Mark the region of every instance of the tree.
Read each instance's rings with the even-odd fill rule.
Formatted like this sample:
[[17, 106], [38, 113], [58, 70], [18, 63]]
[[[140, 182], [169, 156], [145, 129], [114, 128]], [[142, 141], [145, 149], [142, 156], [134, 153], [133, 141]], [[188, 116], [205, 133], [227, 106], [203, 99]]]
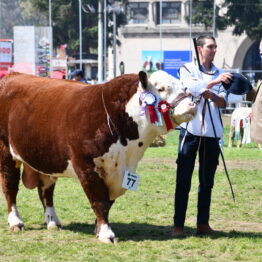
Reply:
[[[213, 10], [214, 0], [192, 0], [192, 24], [201, 26], [201, 25], [205, 27], [205, 30], [211, 29], [213, 26], [213, 15], [214, 17]], [[228, 25], [227, 21], [223, 16], [219, 15], [220, 7], [216, 5], [215, 12], [216, 25], [216, 29], [222, 30], [226, 29], [227, 25]], [[185, 18], [188, 23], [190, 18], [188, 14]]]
[[[52, 15], [53, 37], [53, 44], [55, 48], [61, 45], [66, 43], [68, 47], [69, 54], [75, 56], [79, 53], [79, 1], [75, 0], [56, 0], [52, 2]], [[88, 54], [93, 53], [97, 51], [98, 37], [98, 0], [82, 0], [82, 29], [83, 27], [82, 36], [82, 45], [83, 51]], [[49, 11], [48, 0], [20, 0], [20, 3], [27, 4], [31, 3], [31, 13], [39, 14], [39, 12], [44, 15], [48, 19]], [[123, 19], [120, 20], [122, 24]]]
[[[260, 40], [262, 35], [262, 0], [224, 0], [220, 6], [216, 5], [216, 12], [215, 17], [216, 21], [216, 29], [225, 30], [229, 26], [233, 26], [233, 34], [238, 35], [245, 33], [252, 39], [256, 40]], [[203, 25], [206, 30], [212, 28], [213, 24], [213, 8], [214, 0], [192, 0], [192, 24], [197, 25]], [[189, 21], [189, 16], [185, 16], [188, 23]]]
[[233, 34], [238, 35], [245, 33], [252, 39], [256, 40], [260, 40], [262, 36], [262, 0], [225, 0], [223, 5], [227, 10], [225, 16], [229, 25], [233, 26]]
[[45, 17], [41, 15], [42, 14], [36, 16], [32, 16], [29, 11], [30, 9], [30, 2], [27, 3], [29, 4], [24, 5], [20, 5], [18, 0], [1, 0], [0, 3], [0, 38], [8, 38], [12, 39], [13, 37], [13, 27], [17, 25], [31, 25], [33, 24], [38, 25], [45, 22]]

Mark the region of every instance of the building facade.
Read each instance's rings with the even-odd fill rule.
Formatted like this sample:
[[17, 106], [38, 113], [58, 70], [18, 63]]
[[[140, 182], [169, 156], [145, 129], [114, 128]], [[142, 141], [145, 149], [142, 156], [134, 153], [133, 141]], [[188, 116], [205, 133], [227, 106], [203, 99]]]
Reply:
[[[190, 7], [190, 1], [186, 0], [177, 1], [171, 0], [164, 0], [161, 4], [159, 0], [129, 0], [125, 5], [125, 11], [127, 18], [127, 24], [119, 29], [119, 38], [121, 45], [117, 47], [117, 73], [120, 74], [119, 64], [124, 64], [124, 73], [135, 73], [145, 67], [143, 66], [151, 61], [144, 61], [146, 52], [155, 51], [165, 52], [172, 51], [174, 56], [180, 51], [185, 51], [194, 53], [192, 38], [202, 34], [208, 34], [213, 35], [212, 29], [207, 31], [201, 26], [188, 25], [184, 17], [189, 15]], [[258, 47], [259, 43], [250, 39], [246, 35], [234, 36], [232, 32], [232, 28], [228, 28], [224, 31], [215, 31], [215, 35], [218, 47], [214, 63], [219, 67], [229, 70], [261, 70], [261, 61], [259, 59]], [[162, 4], [162, 12], [159, 10]]]

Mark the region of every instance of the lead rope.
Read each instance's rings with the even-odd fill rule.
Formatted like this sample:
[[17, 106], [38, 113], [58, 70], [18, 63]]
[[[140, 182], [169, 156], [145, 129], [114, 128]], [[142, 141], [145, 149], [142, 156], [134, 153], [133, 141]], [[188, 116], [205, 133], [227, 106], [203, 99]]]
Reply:
[[[229, 183], [230, 187], [233, 200], [235, 203], [235, 195], [234, 193], [232, 184], [228, 173], [224, 157], [222, 150], [220, 145], [218, 144], [220, 151], [221, 156], [225, 171], [227, 179]], [[218, 139], [217, 136], [215, 128], [213, 121], [213, 118], [212, 117], [209, 103], [207, 103], [208, 105], [209, 112], [212, 125], [214, 133], [216, 139]]]
[[[203, 178], [202, 176], [203, 180], [203, 184], [206, 185], [205, 169], [206, 153], [206, 147], [205, 142], [206, 144], [205, 138], [206, 137], [202, 136], [202, 133], [205, 126], [204, 124], [206, 109], [206, 105], [208, 102], [207, 98], [206, 100], [205, 98], [203, 107], [202, 112], [202, 118], [201, 129], [201, 133], [200, 135], [198, 148], [197, 150], [199, 155], [200, 146], [203, 139]], [[202, 96], [201, 97], [202, 99]]]
[[110, 123], [110, 121], [113, 126], [115, 130], [117, 130], [115, 125], [110, 117], [105, 104], [103, 90], [103, 86], [102, 88], [102, 100], [103, 104], [106, 114], [107, 120], [107, 124], [109, 128], [111, 134], [113, 137], [113, 132], [111, 128]]

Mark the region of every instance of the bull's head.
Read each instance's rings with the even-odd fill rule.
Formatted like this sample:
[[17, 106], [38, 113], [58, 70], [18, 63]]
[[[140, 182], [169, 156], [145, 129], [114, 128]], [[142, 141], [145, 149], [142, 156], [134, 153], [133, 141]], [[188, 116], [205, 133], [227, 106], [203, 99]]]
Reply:
[[196, 107], [190, 98], [186, 97], [182, 88], [180, 81], [175, 78], [164, 71], [160, 71], [154, 72], [148, 80], [145, 72], [141, 71], [139, 74], [139, 78], [143, 89], [151, 93], [156, 97], [158, 101], [164, 101], [168, 102], [164, 106], [169, 106], [169, 114], [174, 128], [183, 122], [187, 122], [193, 119], [196, 113]]

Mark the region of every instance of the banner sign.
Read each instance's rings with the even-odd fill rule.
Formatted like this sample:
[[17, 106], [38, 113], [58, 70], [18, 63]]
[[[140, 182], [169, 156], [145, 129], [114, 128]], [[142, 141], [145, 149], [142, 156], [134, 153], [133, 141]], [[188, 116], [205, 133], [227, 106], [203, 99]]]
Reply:
[[3, 63], [7, 63], [11, 64], [12, 62], [12, 42], [8, 42], [4, 41], [3, 43], [0, 39], [0, 61], [1, 65]]
[[191, 51], [187, 50], [171, 51], [159, 51], [155, 50], [153, 51], [142, 51], [142, 66], [143, 70], [144, 70], [150, 74], [158, 70], [163, 70], [175, 77], [178, 78], [178, 71], [180, 67], [184, 64], [188, 62], [191, 62]]
[[14, 71], [46, 77], [50, 77], [52, 70], [51, 60], [52, 50], [52, 28], [50, 27], [21, 26], [14, 26]]
[[37, 75], [44, 77], [51, 77], [52, 65], [51, 66], [52, 46], [52, 28], [48, 27], [36, 27], [35, 33], [35, 37], [36, 57], [36, 71]]

